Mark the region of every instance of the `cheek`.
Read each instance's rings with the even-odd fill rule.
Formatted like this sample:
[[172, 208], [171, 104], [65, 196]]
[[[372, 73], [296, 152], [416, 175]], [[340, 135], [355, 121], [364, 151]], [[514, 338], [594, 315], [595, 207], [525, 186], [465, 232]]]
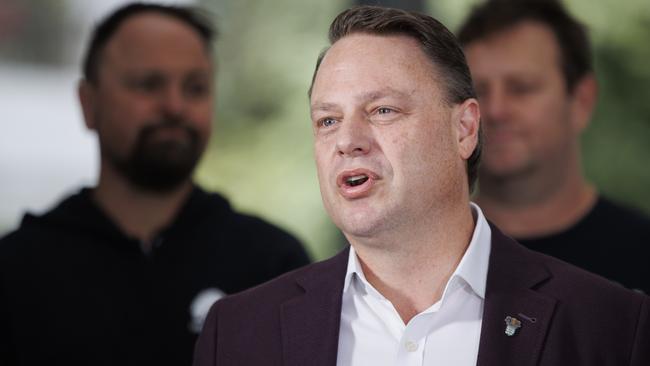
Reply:
[[322, 188], [325, 178], [327, 175], [327, 166], [326, 162], [325, 153], [322, 145], [317, 142], [314, 145], [313, 151], [315, 164], [316, 165], [317, 175]]
[[335, 201], [336, 191], [336, 186], [332, 183], [332, 179], [329, 178], [331, 175], [330, 167], [327, 160], [319, 156], [318, 149], [315, 149], [315, 161], [320, 193], [323, 205], [327, 212], [333, 217], [337, 211], [331, 208]]
[[[409, 161], [415, 165], [428, 166], [435, 165], [444, 153], [452, 147], [453, 136], [449, 130], [440, 128], [434, 129], [429, 123], [419, 126], [415, 126], [406, 133], [393, 140], [396, 151], [399, 151], [402, 160]], [[443, 123], [441, 122], [432, 122], [435, 123]]]
[[212, 98], [211, 100], [206, 99], [206, 100], [193, 103], [190, 104], [190, 113], [193, 118], [197, 120], [204, 121], [209, 120], [212, 118], [214, 106], [213, 108]]
[[112, 104], [107, 103], [97, 106], [100, 107], [96, 110], [97, 130], [99, 135], [106, 139], [117, 140], [121, 141], [126, 144], [129, 144], [134, 138], [133, 136], [137, 134], [138, 127], [133, 110], [126, 108], [114, 108]]
[[381, 148], [386, 160], [387, 170], [384, 174], [391, 174], [396, 185], [401, 186], [411, 186], [422, 180], [420, 177], [424, 174], [424, 171], [430, 170], [432, 165], [433, 160], [430, 148], [425, 145], [425, 140], [421, 134], [416, 134], [409, 131], [401, 131], [403, 132], [394, 134], [387, 138], [384, 143], [380, 143]]
[[559, 144], [568, 139], [573, 139], [570, 123], [568, 119], [568, 114], [567, 105], [560, 100], [554, 100], [550, 98], [541, 107], [535, 117], [534, 131], [530, 131], [532, 135], [531, 137], [537, 144], [542, 146]]
[[208, 140], [211, 134], [213, 126], [211, 116], [209, 116], [209, 115], [199, 121], [198, 124], [197, 128], [199, 131], [204, 140]]
[[209, 130], [211, 126], [213, 114], [213, 109], [212, 102], [207, 102], [193, 103], [189, 104], [184, 112], [184, 116], [199, 129], [204, 130]]
[[428, 190], [438, 185], [437, 181], [441, 180], [448, 180], [452, 178], [450, 175], [461, 160], [457, 149], [457, 145], [453, 143], [454, 136], [449, 130], [443, 129], [434, 130], [430, 128], [428, 130], [420, 129], [421, 132], [413, 136], [408, 140], [402, 142], [400, 159], [401, 163], [404, 167], [402, 173], [411, 185], [415, 184], [419, 185], [422, 189]]
[[528, 99], [520, 103], [519, 114], [525, 120], [527, 124], [535, 126], [539, 128], [546, 126], [555, 119], [558, 112], [563, 109], [562, 93], [554, 93], [549, 90], [539, 95], [530, 96]]

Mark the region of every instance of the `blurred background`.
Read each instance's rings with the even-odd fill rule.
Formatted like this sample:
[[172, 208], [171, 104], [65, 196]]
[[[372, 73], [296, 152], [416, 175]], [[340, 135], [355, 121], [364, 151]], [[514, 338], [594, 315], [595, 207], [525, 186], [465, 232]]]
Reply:
[[[327, 44], [326, 34], [330, 21], [343, 9], [358, 2], [339, 0], [322, 1], [314, 0], [186, 0], [175, 3], [190, 3], [202, 6], [217, 24], [220, 35], [216, 45], [217, 75], [217, 115], [212, 142], [196, 174], [197, 182], [207, 189], [223, 192], [237, 209], [263, 217], [294, 233], [303, 240], [314, 259], [323, 259], [341, 247], [342, 237], [326, 216], [321, 203], [312, 152], [312, 135], [306, 94], [318, 54]], [[76, 85], [80, 76], [80, 61], [92, 24], [126, 0], [0, 0], [0, 220], [0, 236], [16, 227], [25, 212], [41, 213], [55, 204], [65, 195], [94, 184], [98, 170], [98, 154], [94, 135], [85, 129], [76, 97]], [[650, 66], [650, 0], [600, 0], [564, 0], [565, 6], [588, 27], [596, 53], [596, 71], [600, 84], [599, 104], [595, 116], [583, 140], [586, 175], [608, 195], [650, 213]], [[454, 31], [476, 0], [370, 1], [370, 3], [420, 9], [433, 15]]]

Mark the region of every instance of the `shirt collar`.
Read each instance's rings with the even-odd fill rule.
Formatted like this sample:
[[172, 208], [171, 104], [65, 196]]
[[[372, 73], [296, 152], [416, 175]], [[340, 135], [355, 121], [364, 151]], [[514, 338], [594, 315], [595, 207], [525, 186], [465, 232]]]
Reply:
[[365, 283], [365, 277], [361, 266], [353, 246], [350, 246], [348, 262], [347, 270], [344, 283], [343, 293], [347, 292], [355, 275], [361, 277]]
[[467, 249], [451, 278], [458, 277], [465, 281], [480, 298], [485, 299], [486, 282], [491, 248], [491, 230], [487, 221], [478, 205], [469, 202], [476, 222], [473, 234]]
[[[450, 278], [446, 286], [443, 296], [443, 299], [451, 283], [460, 279], [467, 283], [471, 288], [481, 299], [485, 299], [485, 294], [487, 275], [491, 245], [491, 230], [479, 206], [472, 202], [469, 203], [476, 223], [470, 242], [459, 264]], [[347, 270], [344, 285], [343, 292], [346, 293], [350, 287], [351, 283], [356, 275], [363, 284], [367, 284], [367, 282], [358, 258], [353, 247], [350, 247]]]

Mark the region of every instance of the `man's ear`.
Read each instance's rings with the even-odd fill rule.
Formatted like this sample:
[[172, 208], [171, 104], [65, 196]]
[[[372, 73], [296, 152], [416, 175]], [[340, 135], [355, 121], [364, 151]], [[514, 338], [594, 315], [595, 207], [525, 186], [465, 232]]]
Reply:
[[480, 123], [480, 112], [479, 105], [476, 99], [470, 98], [465, 101], [461, 104], [456, 106], [456, 109], [453, 114], [456, 125], [457, 140], [461, 157], [466, 160], [471, 156], [478, 143], [478, 139]]
[[95, 105], [97, 97], [96, 94], [97, 93], [96, 88], [92, 83], [85, 79], [80, 79], [78, 86], [78, 96], [80, 103], [86, 127], [91, 130], [96, 130], [95, 111]]
[[572, 119], [571, 123], [575, 132], [579, 134], [587, 127], [591, 119], [597, 99], [598, 89], [597, 81], [594, 74], [590, 73], [581, 79], [580, 79], [574, 87], [571, 98], [572, 98], [571, 113]]

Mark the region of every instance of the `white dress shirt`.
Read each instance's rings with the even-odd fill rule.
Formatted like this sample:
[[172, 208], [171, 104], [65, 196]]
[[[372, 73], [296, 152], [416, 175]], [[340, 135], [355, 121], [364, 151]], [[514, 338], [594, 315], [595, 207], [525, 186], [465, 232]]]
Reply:
[[441, 299], [430, 307], [414, 317], [405, 325], [392, 303], [383, 296], [366, 280], [355, 251], [351, 247], [343, 292], [337, 361], [337, 366], [403, 366], [428, 365], [453, 366], [476, 365], [479, 343], [489, 257], [491, 246], [491, 230], [479, 207], [470, 203], [476, 223], [470, 243], [460, 262], [448, 281]]

